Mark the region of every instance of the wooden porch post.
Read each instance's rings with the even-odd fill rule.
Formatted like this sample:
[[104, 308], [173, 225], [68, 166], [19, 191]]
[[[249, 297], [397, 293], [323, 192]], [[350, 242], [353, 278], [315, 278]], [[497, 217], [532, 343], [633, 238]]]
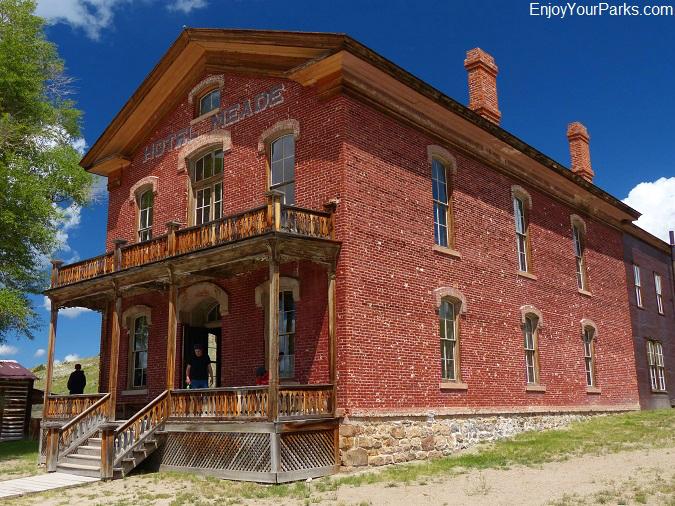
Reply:
[[174, 277], [173, 272], [169, 269], [169, 278], [170, 282], [169, 291], [168, 318], [167, 341], [166, 384], [166, 389], [171, 391], [174, 387], [175, 379], [176, 348], [177, 330], [177, 319], [176, 315], [177, 299], [177, 288]]
[[337, 404], [337, 349], [336, 320], [336, 275], [334, 265], [327, 270], [328, 280], [328, 346], [329, 368], [329, 382], [332, 386], [331, 397], [331, 407], [332, 415], [335, 416]]
[[110, 373], [108, 377], [109, 382], [108, 387], [111, 395], [109, 403], [108, 420], [115, 420], [115, 414], [117, 394], [118, 359], [119, 359], [120, 325], [122, 305], [122, 298], [119, 294], [118, 287], [115, 285], [115, 292], [112, 316], [112, 330], [110, 354]]
[[268, 318], [269, 340], [268, 352], [269, 376], [268, 399], [268, 421], [276, 421], [278, 414], [278, 407], [279, 397], [278, 393], [279, 373], [278, 358], [279, 360], [279, 263], [276, 257], [276, 246], [272, 243], [269, 247], [270, 252], [269, 267], [269, 305]]

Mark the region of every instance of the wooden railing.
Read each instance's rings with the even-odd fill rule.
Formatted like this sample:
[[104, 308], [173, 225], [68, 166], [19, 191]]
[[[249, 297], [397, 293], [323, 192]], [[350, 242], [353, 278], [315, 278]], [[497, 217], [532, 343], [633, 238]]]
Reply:
[[[121, 461], [138, 447], [165, 422], [168, 418], [170, 410], [171, 394], [167, 389], [121, 426], [115, 430], [113, 438], [113, 453], [114, 455], [112, 468], [116, 467]], [[102, 452], [102, 460], [111, 454], [109, 446], [106, 446], [106, 450]], [[102, 461], [102, 468], [106, 469], [110, 468], [110, 464]]]
[[82, 395], [71, 395], [67, 396], [57, 395], [50, 395], [47, 399], [47, 403], [44, 407], [43, 419], [48, 420], [71, 420], [82, 413], [100, 400], [105, 394], [86, 394]]
[[332, 385], [302, 385], [284, 386], [279, 388], [279, 417], [332, 416], [333, 410], [331, 405], [332, 391]]
[[103, 275], [219, 245], [276, 231], [305, 236], [326, 239], [334, 239], [334, 205], [327, 205], [328, 211], [317, 211], [291, 206], [285, 206], [280, 203], [280, 193], [272, 192], [268, 197], [267, 205], [216, 220], [209, 223], [180, 230], [170, 227], [168, 234], [125, 247], [123, 241], [116, 242], [115, 251], [90, 259], [64, 266], [59, 261], [55, 261], [52, 276], [52, 288], [59, 287], [94, 278]]
[[111, 394], [107, 393], [100, 399], [69, 422], [60, 428], [58, 435], [58, 458], [61, 458], [68, 454], [81, 444], [95, 432], [103, 421], [107, 420], [107, 416]]
[[255, 387], [179, 390], [172, 391], [171, 418], [181, 419], [188, 418], [246, 419], [266, 419], [268, 412], [268, 388], [264, 385]]
[[67, 267], [58, 269], [58, 277], [52, 283], [52, 288], [67, 285], [84, 279], [88, 279], [113, 272], [113, 253], [111, 252], [99, 256], [68, 265]]
[[121, 253], [121, 268], [124, 269], [142, 265], [166, 258], [168, 255], [168, 235], [164, 235], [149, 240], [122, 248]]

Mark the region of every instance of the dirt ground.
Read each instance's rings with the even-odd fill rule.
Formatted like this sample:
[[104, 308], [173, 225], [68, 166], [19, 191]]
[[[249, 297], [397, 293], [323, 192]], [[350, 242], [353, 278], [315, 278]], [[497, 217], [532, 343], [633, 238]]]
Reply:
[[344, 485], [334, 491], [318, 492], [315, 482], [306, 483], [308, 492], [304, 498], [274, 497], [248, 500], [246, 484], [242, 484], [237, 494], [233, 496], [231, 487], [224, 489], [219, 481], [173, 475], [138, 475], [107, 483], [100, 483], [8, 500], [0, 504], [23, 505], [49, 504], [54, 505], [85, 504], [113, 506], [136, 505], [155, 505], [162, 506], [239, 504], [269, 506], [282, 504], [297, 505], [315, 504], [352, 506], [405, 505], [411, 506], [438, 505], [532, 505], [553, 504], [562, 506], [584, 504], [662, 504], [675, 506], [675, 448], [626, 452], [601, 456], [588, 456], [531, 467], [514, 467], [509, 469], [460, 472], [453, 475], [434, 475], [412, 484], [386, 482], [356, 486]]

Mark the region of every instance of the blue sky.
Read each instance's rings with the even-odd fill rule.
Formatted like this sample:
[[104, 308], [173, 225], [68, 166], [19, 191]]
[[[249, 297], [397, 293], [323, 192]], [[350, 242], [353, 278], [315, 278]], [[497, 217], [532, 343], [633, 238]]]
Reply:
[[[675, 228], [675, 164], [672, 153], [675, 136], [675, 28], [675, 15], [654, 16], [566, 15], [564, 19], [530, 15], [537, 7], [526, 1], [438, 1], [342, 2], [243, 0], [176, 0], [170, 3], [151, 0], [38, 0], [38, 13], [53, 20], [47, 31], [75, 80], [75, 98], [84, 112], [83, 133], [85, 144], [91, 146], [181, 32], [182, 26], [344, 32], [461, 103], [468, 104], [467, 75], [462, 63], [467, 50], [478, 46], [493, 55], [499, 68], [498, 88], [502, 127], [565, 166], [569, 166], [569, 146], [565, 135], [568, 122], [581, 121], [591, 134], [591, 156], [597, 185], [645, 214], [639, 225], [666, 239], [667, 230]], [[67, 260], [94, 256], [104, 252], [107, 204], [104, 196], [97, 205], [74, 213], [62, 236], [66, 245], [59, 257]], [[96, 313], [71, 310], [60, 314], [55, 357], [59, 360], [98, 354], [100, 338], [100, 316]], [[28, 367], [45, 362], [39, 351], [47, 348], [47, 325], [33, 340], [10, 340], [0, 348], [0, 358], [16, 359]], [[650, 4], [670, 5], [675, 11], [675, 0], [634, 1], [639, 10]], [[48, 316], [42, 296], [35, 300], [46, 323]], [[562, 2], [540, 2], [544, 6], [564, 6]], [[576, 2], [577, 8], [596, 4]], [[625, 4], [611, 1], [607, 5], [613, 7]]]

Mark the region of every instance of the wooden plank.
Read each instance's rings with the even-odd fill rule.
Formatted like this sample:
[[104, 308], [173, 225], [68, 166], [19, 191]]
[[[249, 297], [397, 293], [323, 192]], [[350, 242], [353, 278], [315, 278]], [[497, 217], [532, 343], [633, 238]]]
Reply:
[[185, 433], [206, 432], [241, 433], [273, 433], [275, 429], [274, 423], [266, 422], [184, 422], [170, 421], [165, 424], [165, 431], [170, 432], [181, 432]]
[[275, 433], [270, 435], [270, 457], [271, 461], [270, 469], [272, 473], [278, 473], [281, 468], [280, 442], [280, 435]]
[[175, 466], [162, 464], [159, 468], [159, 472], [168, 471], [172, 471], [199, 475], [204, 476], [212, 476], [224, 479], [259, 482], [264, 483], [276, 483], [276, 473], [260, 472], [254, 472], [227, 470], [211, 469], [206, 469], [184, 466]]
[[177, 330], [177, 320], [176, 316], [177, 302], [177, 288], [172, 270], [170, 273], [169, 305], [168, 310], [168, 324], [167, 347], [166, 378], [166, 390], [174, 389], [175, 377], [176, 344]]
[[269, 354], [268, 360], [269, 370], [268, 420], [273, 421], [277, 419], [279, 398], [278, 391], [279, 386], [278, 383], [279, 369], [278, 365], [279, 349], [279, 264], [275, 257], [276, 255], [276, 244], [273, 243], [269, 245], [269, 279], [270, 283], [269, 288], [268, 314]]
[[338, 422], [337, 418], [326, 420], [305, 420], [294, 422], [276, 422], [275, 429], [277, 433], [299, 432], [308, 431], [333, 429], [338, 426]]
[[108, 416], [109, 420], [115, 420], [115, 416], [117, 393], [117, 386], [119, 351], [121, 319], [122, 299], [118, 294], [115, 298], [112, 315], [112, 333], [111, 342], [109, 383], [108, 388], [111, 395]]
[[329, 382], [332, 386], [330, 402], [330, 410], [332, 415], [335, 416], [337, 405], [337, 332], [336, 327], [337, 323], [336, 312], [336, 274], [334, 268], [330, 268], [327, 273], [328, 277], [328, 347], [329, 369]]
[[52, 300], [48, 341], [48, 345], [46, 365], [46, 375], [44, 395], [44, 406], [47, 407], [48, 397], [52, 388], [55, 341], [58, 316], [58, 308], [54, 305], [54, 301]]

